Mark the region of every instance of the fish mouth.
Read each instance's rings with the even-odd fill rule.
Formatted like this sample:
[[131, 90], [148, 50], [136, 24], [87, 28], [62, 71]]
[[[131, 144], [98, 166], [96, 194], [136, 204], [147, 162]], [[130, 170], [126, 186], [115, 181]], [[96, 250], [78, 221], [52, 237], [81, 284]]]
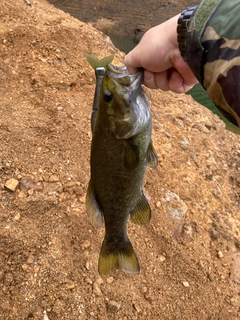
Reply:
[[112, 80], [116, 83], [120, 84], [124, 86], [129, 86], [133, 85], [134, 82], [135, 84], [135, 86], [140, 86], [142, 83], [143, 73], [143, 69], [139, 69], [135, 74], [129, 74], [129, 73], [126, 66], [125, 65], [121, 66], [116, 66], [112, 64], [108, 64], [106, 69], [107, 73]]

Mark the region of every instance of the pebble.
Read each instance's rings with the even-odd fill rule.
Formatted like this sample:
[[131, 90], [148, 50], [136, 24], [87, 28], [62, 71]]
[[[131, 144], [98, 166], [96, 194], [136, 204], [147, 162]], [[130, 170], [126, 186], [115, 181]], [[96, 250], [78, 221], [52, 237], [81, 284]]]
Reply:
[[156, 204], [156, 207], [159, 208], [161, 207], [161, 202], [159, 200]]
[[44, 315], [43, 320], [50, 320], [47, 315], [46, 311], [44, 309]]
[[93, 293], [98, 296], [101, 296], [102, 294], [102, 292], [97, 282], [96, 281], [93, 285]]
[[86, 278], [85, 281], [90, 284], [94, 283], [93, 282], [92, 279], [88, 278]]
[[166, 131], [162, 131], [165, 135], [166, 137], [170, 138], [171, 136], [171, 134]]
[[112, 284], [114, 282], [114, 278], [113, 277], [109, 277], [108, 279], [107, 277], [107, 282], [108, 284]]
[[218, 251], [217, 255], [219, 259], [222, 259], [224, 256], [222, 252], [223, 251]]
[[166, 259], [166, 257], [162, 255], [160, 255], [159, 258], [160, 262], [164, 262]]
[[137, 312], [137, 313], [141, 313], [142, 310], [141, 309], [139, 305], [140, 304], [134, 303], [133, 305], [134, 307]]
[[21, 215], [20, 215], [19, 211], [14, 217], [13, 219], [16, 221], [20, 220]]
[[19, 181], [13, 178], [9, 179], [5, 184], [5, 187], [11, 191], [12, 191], [14, 192], [18, 186], [19, 182]]
[[120, 309], [121, 305], [121, 304], [115, 301], [112, 300], [108, 302], [108, 308], [110, 312], [114, 313], [118, 311]]
[[91, 244], [89, 240], [84, 240], [81, 245], [82, 250], [85, 250], [90, 247]]
[[148, 289], [145, 285], [143, 288], [142, 286], [141, 292], [144, 294], [146, 294], [148, 290]]
[[49, 182], [59, 182], [60, 180], [58, 176], [56, 175], [52, 175], [51, 177], [50, 175]]
[[183, 138], [180, 145], [183, 150], [187, 150], [189, 147], [189, 141], [185, 138]]
[[184, 282], [182, 283], [184, 287], [189, 287], [189, 283], [188, 282]]
[[30, 264], [34, 262], [34, 256], [33, 255], [29, 255], [27, 259], [27, 263]]

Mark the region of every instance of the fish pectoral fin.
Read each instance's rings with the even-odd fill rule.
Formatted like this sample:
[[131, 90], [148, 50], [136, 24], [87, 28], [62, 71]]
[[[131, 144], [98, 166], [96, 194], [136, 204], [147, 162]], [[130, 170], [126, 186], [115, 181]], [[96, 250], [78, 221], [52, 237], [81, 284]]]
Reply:
[[155, 169], [157, 167], [158, 163], [158, 159], [157, 154], [153, 146], [153, 145], [152, 141], [151, 141], [148, 148], [147, 153], [147, 165], [152, 168]]
[[130, 215], [131, 219], [135, 224], [142, 225], [146, 225], [150, 222], [151, 216], [151, 209], [149, 205], [148, 201], [143, 193], [142, 194], [141, 198], [135, 208], [131, 211]]
[[96, 228], [102, 225], [103, 221], [103, 215], [99, 206], [97, 202], [95, 197], [95, 193], [93, 188], [91, 180], [90, 180], [87, 191], [86, 198], [86, 210], [89, 217], [89, 219], [92, 225]]
[[114, 54], [111, 55], [99, 60], [99, 59], [87, 53], [85, 53], [85, 56], [88, 62], [94, 70], [95, 69], [99, 67], [103, 67], [106, 68], [108, 64], [110, 64], [114, 58]]
[[127, 143], [127, 145], [125, 149], [124, 164], [125, 168], [130, 171], [131, 170], [135, 169], [138, 166], [139, 162], [139, 146], [129, 143]]
[[121, 248], [111, 248], [111, 244], [108, 243], [104, 240], [100, 253], [98, 267], [98, 271], [100, 275], [106, 275], [110, 272], [119, 269], [127, 273], [135, 274], [139, 274], [140, 269], [137, 257], [135, 252], [130, 241], [126, 241], [121, 244]]

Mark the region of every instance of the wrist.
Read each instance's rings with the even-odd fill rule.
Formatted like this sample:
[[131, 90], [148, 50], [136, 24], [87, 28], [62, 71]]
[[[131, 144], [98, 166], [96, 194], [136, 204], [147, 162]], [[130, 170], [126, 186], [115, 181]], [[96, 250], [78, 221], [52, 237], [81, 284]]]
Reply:
[[178, 18], [177, 25], [177, 37], [178, 47], [182, 57], [185, 62], [187, 62], [187, 41], [189, 26], [193, 17], [194, 17], [196, 11], [198, 7], [198, 5], [193, 5], [188, 7], [184, 10], [182, 12]]

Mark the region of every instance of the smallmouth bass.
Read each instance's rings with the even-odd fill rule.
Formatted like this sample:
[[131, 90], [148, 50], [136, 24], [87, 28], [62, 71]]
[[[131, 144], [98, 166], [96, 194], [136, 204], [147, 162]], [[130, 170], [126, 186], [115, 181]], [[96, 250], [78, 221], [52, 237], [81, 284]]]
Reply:
[[99, 256], [98, 269], [100, 275], [105, 275], [113, 270], [118, 269], [134, 274], [139, 273], [140, 268], [137, 257], [127, 234], [127, 222], [129, 215], [134, 223], [144, 225], [149, 223], [151, 216], [151, 210], [147, 200], [142, 190], [147, 165], [155, 169], [158, 163], [157, 156], [152, 144], [151, 133], [152, 129], [150, 108], [141, 85], [143, 74], [141, 70], [133, 75], [129, 75], [126, 66], [117, 67], [112, 64], [113, 56], [99, 60], [89, 55], [86, 55], [88, 61], [95, 70], [97, 80], [91, 122], [93, 134], [91, 148], [91, 175], [86, 198], [86, 208], [90, 221], [95, 228], [105, 222], [105, 235]]

